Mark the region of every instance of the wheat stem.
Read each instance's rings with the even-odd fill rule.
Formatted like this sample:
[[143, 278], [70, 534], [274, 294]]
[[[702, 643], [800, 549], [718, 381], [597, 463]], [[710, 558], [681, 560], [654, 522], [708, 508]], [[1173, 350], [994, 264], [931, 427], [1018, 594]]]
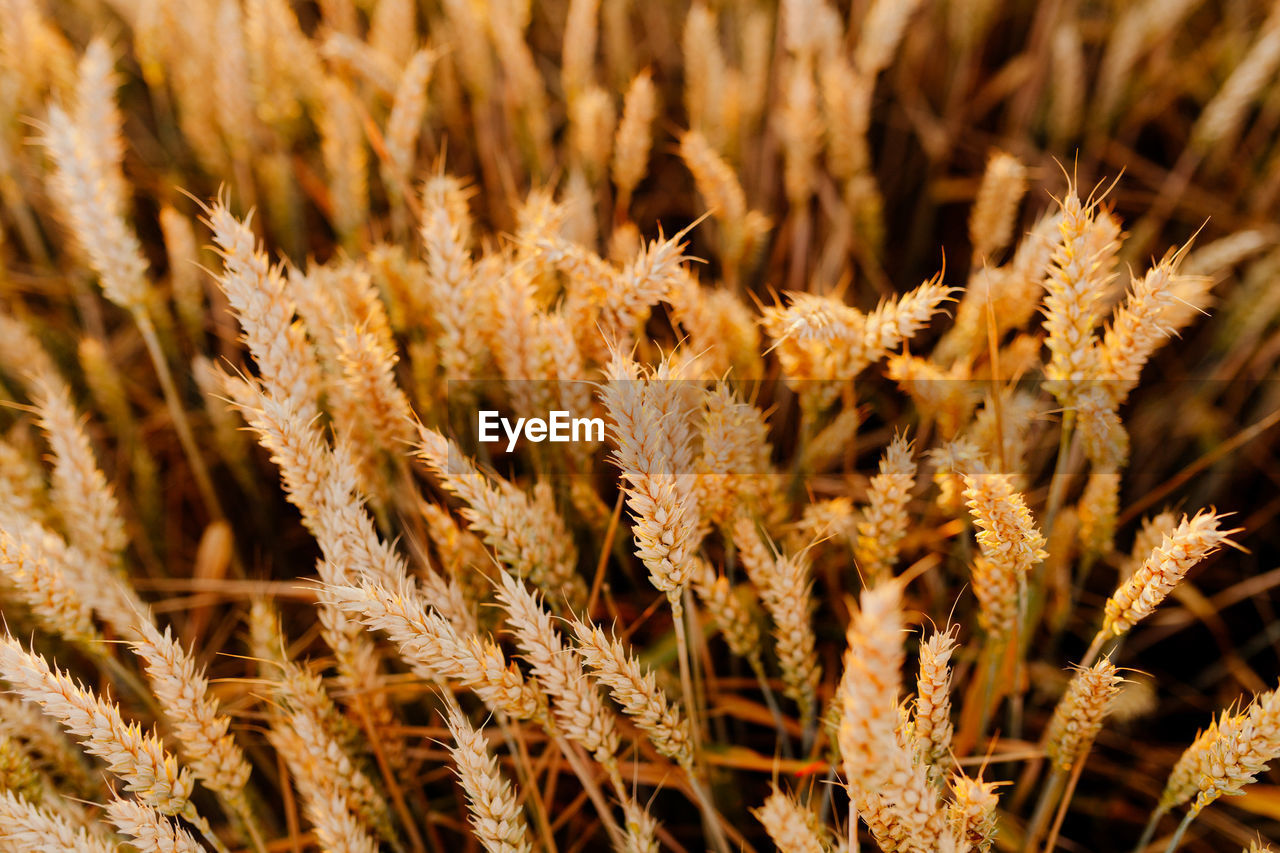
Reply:
[[1060, 831], [1084, 766], [1084, 760], [1079, 760], [1074, 766], [1062, 797], [1046, 843], [1044, 853], [1052, 853], [1056, 846]]
[[1141, 853], [1147, 848], [1155, 834], [1161, 820], [1167, 812], [1167, 809], [1163, 807], [1157, 807], [1152, 813], [1132, 853]]
[[1043, 787], [1032, 817], [1027, 826], [1022, 849], [1023, 853], [1034, 853], [1053, 809], [1061, 794], [1067, 778], [1067, 773], [1055, 765]]
[[1060, 440], [1044, 518], [1044, 528], [1047, 534], [1051, 535], [1059, 512], [1065, 497], [1067, 482], [1067, 472], [1070, 460], [1076, 420], [1076, 413], [1074, 409], [1068, 409], [1064, 411], [1060, 432]]
[[1174, 853], [1181, 842], [1182, 838], [1193, 821], [1197, 813], [1193, 809], [1182, 819], [1170, 840], [1165, 850], [1165, 853]]
[[1092, 641], [1081, 660], [1079, 666], [1082, 668], [1088, 668], [1093, 664], [1106, 642], [1108, 638], [1107, 632], [1100, 630], [1095, 636]]
[[1003, 639], [987, 645], [984, 650], [987, 660], [981, 678], [981, 703], [974, 743], [980, 741], [985, 735], [993, 713], [998, 694], [996, 687], [1000, 669], [1009, 646], [1008, 639]]
[[[220, 520], [226, 517], [192, 431], [152, 320], [143, 308], [137, 308], [132, 312], [157, 375], [176, 433], [190, 464], [195, 482], [206, 510], [213, 520]], [[233, 559], [233, 565], [239, 566], [238, 562]]]
[[770, 686], [761, 657], [757, 654], [749, 658], [748, 662], [754, 673], [761, 688], [762, 695], [773, 719], [780, 749], [783, 757], [789, 759], [793, 758], [793, 752], [790, 737], [786, 729], [784, 716], [775, 695]]
[[728, 851], [727, 841], [719, 824], [719, 817], [712, 800], [702, 784], [697, 766], [701, 753], [701, 738], [700, 715], [696, 706], [696, 699], [693, 689], [689, 649], [684, 622], [684, 610], [680, 588], [668, 593], [668, 600], [671, 607], [677, 642], [682, 691], [686, 699], [686, 708], [689, 718], [689, 728], [691, 732], [694, 763], [688, 773], [689, 782], [703, 812], [703, 820], [717, 849], [723, 853]]
[[231, 853], [213, 831], [206, 818], [196, 812], [194, 805], [188, 803], [181, 816], [194, 826], [209, 843], [217, 853]]
[[522, 788], [527, 794], [525, 801], [528, 805], [543, 848], [548, 853], [556, 853], [557, 849], [551, 823], [537, 786], [533, 767], [518, 728], [506, 719], [506, 715], [500, 713], [495, 716], [512, 757], [518, 780]]
[[267, 853], [267, 848], [263, 833], [257, 817], [247, 799], [242, 795], [238, 797], [229, 798], [224, 796], [220, 797], [224, 808], [238, 826], [249, 839], [252, 846], [256, 853]]

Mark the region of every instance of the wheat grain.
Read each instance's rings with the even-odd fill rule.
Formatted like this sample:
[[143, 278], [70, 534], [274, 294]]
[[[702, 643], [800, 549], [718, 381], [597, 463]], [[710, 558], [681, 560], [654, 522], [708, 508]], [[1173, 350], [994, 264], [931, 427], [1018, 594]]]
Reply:
[[144, 310], [148, 298], [146, 277], [148, 265], [137, 237], [124, 221], [124, 179], [119, 173], [122, 147], [115, 104], [110, 55], [104, 41], [96, 41], [90, 46], [80, 64], [76, 108], [71, 115], [59, 106], [50, 107], [43, 141], [57, 167], [54, 186], [73, 233], [100, 278], [104, 296], [130, 311]]
[[353, 811], [353, 805], [341, 789], [342, 777], [330, 775], [336, 769], [322, 761], [313, 744], [291, 728], [276, 727], [268, 736], [275, 748], [290, 766], [293, 779], [303, 796], [308, 816], [324, 849], [352, 853], [373, 853], [379, 848], [364, 823]]
[[997, 808], [999, 799], [995, 790], [996, 784], [957, 775], [952, 781], [951, 792], [951, 802], [947, 807], [947, 818], [953, 836], [980, 853], [986, 853], [993, 846], [998, 830]]
[[550, 616], [531, 593], [515, 578], [503, 573], [499, 578], [500, 589], [496, 597], [507, 612], [507, 619], [538, 683], [553, 700], [553, 710], [558, 727], [567, 737], [578, 743], [616, 778], [616, 756], [619, 740], [613, 715], [606, 710], [595, 688], [587, 680], [576, 652], [563, 644]]
[[1177, 268], [1185, 251], [1168, 256], [1155, 266], [1141, 279], [1135, 279], [1124, 305], [1117, 310], [1101, 344], [1101, 376], [1109, 381], [1106, 388], [1117, 404], [1123, 402], [1138, 382], [1140, 372], [1155, 350], [1173, 332], [1164, 324], [1169, 310], [1174, 303], [1174, 293], [1177, 287]]
[[1080, 540], [1085, 552], [1097, 555], [1105, 555], [1112, 550], [1116, 521], [1119, 505], [1120, 475], [1109, 471], [1091, 472], [1079, 502]]
[[51, 497], [59, 511], [71, 542], [97, 567], [114, 567], [127, 541], [118, 503], [112, 489], [97, 464], [91, 445], [73, 406], [68, 388], [53, 377], [35, 379], [33, 390], [40, 421], [54, 455], [54, 464], [51, 476]]
[[601, 388], [601, 399], [613, 424], [614, 459], [628, 485], [628, 504], [635, 521], [633, 530], [637, 554], [645, 564], [655, 587], [674, 599], [685, 586], [693, 570], [692, 553], [699, 539], [697, 498], [690, 447], [691, 433], [686, 414], [675, 408], [681, 382], [678, 377], [642, 375], [637, 365], [617, 353], [606, 370], [607, 383]]
[[627, 798], [623, 803], [626, 819], [625, 823], [626, 837], [622, 853], [658, 853], [660, 848], [656, 837], [658, 825], [646, 809], [642, 809], [633, 799]]
[[96, 794], [98, 786], [84, 757], [54, 721], [45, 716], [36, 708], [16, 698], [0, 697], [0, 735], [15, 748], [21, 748], [24, 756], [45, 774], [69, 791], [88, 796]]
[[[387, 120], [386, 135], [388, 162], [384, 167], [384, 180], [391, 192], [399, 196], [411, 178], [421, 130], [427, 111], [427, 90], [438, 55], [427, 47], [415, 52], [404, 67], [396, 87], [392, 109]], [[387, 7], [404, 4], [382, 4]]]
[[978, 530], [976, 537], [984, 558], [997, 571], [1006, 572], [1016, 577], [1023, 576], [1046, 557], [1043, 547], [1045, 542], [1022, 496], [1014, 490], [1010, 475], [1001, 473], [985, 474], [964, 474], [966, 487], [964, 494]]
[[708, 563], [698, 557], [699, 566], [693, 575], [691, 582], [706, 611], [714, 621], [732, 652], [736, 655], [750, 661], [755, 666], [760, 666], [760, 632], [753, 615], [742, 597], [725, 576], [718, 576]]
[[0, 530], [0, 568], [3, 572], [8, 593], [17, 598], [35, 615], [45, 629], [70, 641], [90, 646], [102, 639], [92, 623], [91, 610], [81, 592], [60, 570], [41, 554], [15, 538], [6, 531]]
[[8, 791], [36, 805], [40, 804], [44, 794], [44, 785], [40, 774], [18, 742], [7, 735], [0, 735], [0, 790]]
[[1080, 382], [1099, 376], [1099, 369], [1095, 333], [1097, 305], [1109, 285], [1105, 260], [1110, 244], [1105, 237], [1100, 214], [1093, 202], [1083, 205], [1072, 186], [1061, 202], [1062, 218], [1059, 227], [1061, 239], [1053, 254], [1044, 298], [1046, 345], [1052, 355], [1044, 373], [1051, 383], [1051, 389], [1067, 407], [1073, 405]]
[[456, 679], [472, 690], [494, 709], [504, 711], [519, 719], [534, 718], [542, 713], [541, 699], [534, 687], [526, 683], [518, 669], [508, 663], [501, 650], [492, 640], [475, 635], [460, 636], [446, 619], [430, 609], [413, 590], [406, 587], [395, 593], [373, 582], [362, 587], [330, 586], [326, 589], [339, 609], [354, 616], [370, 628], [386, 633], [398, 647], [402, 657], [418, 674], [430, 679]]
[[945, 815], [935, 789], [928, 780], [927, 764], [918, 763], [898, 735], [900, 716], [898, 701], [903, 661], [901, 591], [896, 583], [887, 583], [864, 591], [848, 632], [848, 645], [840, 687], [839, 746], [847, 785], [883, 848], [921, 853], [935, 849], [945, 831]]
[[576, 569], [576, 553], [564, 522], [548, 507], [501, 479], [490, 482], [454, 444], [432, 429], [421, 426], [419, 433], [419, 454], [448, 490], [468, 503], [462, 514], [473, 530], [495, 549], [498, 559], [518, 577], [527, 577], [558, 604], [563, 598], [573, 607], [585, 598], [585, 586]]

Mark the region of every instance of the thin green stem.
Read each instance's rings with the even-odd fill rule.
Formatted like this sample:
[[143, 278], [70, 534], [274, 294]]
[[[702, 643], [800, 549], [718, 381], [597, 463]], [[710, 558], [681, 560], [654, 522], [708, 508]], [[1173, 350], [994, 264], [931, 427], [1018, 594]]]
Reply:
[[1060, 435], [1060, 442], [1051, 483], [1044, 521], [1045, 536], [1051, 536], [1056, 518], [1065, 498], [1067, 470], [1070, 461], [1076, 414], [1074, 410], [1068, 409], [1064, 413]]
[[1147, 823], [1139, 840], [1131, 853], [1142, 853], [1150, 843], [1155, 833], [1162, 818], [1167, 812], [1167, 810], [1159, 806], [1152, 814]]
[[760, 686], [764, 700], [773, 718], [778, 737], [778, 741], [783, 757], [790, 760], [793, 756], [790, 739], [785, 726], [785, 719], [775, 696], [768, 683], [767, 675], [759, 655], [755, 654], [747, 661], [755, 674]]
[[1053, 808], [1060, 796], [1067, 777], [1065, 772], [1055, 766], [1041, 791], [1041, 793], [1032, 817], [1028, 824], [1024, 838], [1023, 853], [1034, 853], [1040, 838], [1044, 833]]
[[215, 520], [224, 518], [225, 514], [216, 493], [183, 407], [154, 325], [149, 315], [142, 310], [134, 311], [134, 317], [152, 361], [178, 437], [192, 470], [192, 475], [208, 514]]
[[266, 853], [267, 849], [262, 831], [257, 819], [242, 790], [232, 797], [221, 797], [225, 809], [235, 822], [239, 824], [243, 834], [247, 835], [256, 853]]
[[521, 741], [504, 714], [495, 714], [513, 761], [519, 784], [530, 794], [525, 799], [525, 803], [528, 808], [544, 849], [550, 853], [554, 853], [557, 849], [551, 827], [550, 820], [541, 797], [537, 793], [537, 788], [531, 763]]
[[1076, 761], [1068, 781], [1047, 840], [1044, 853], [1052, 853], [1056, 846], [1060, 831], [1080, 777], [1082, 773], [1087, 754], [1080, 756]]
[[702, 734], [700, 721], [702, 716], [698, 712], [696, 696], [693, 685], [690, 655], [684, 619], [685, 610], [682, 599], [683, 589], [678, 589], [668, 594], [668, 600], [671, 608], [678, 649], [678, 657], [682, 691], [693, 734], [695, 755], [701, 751]]
[[1196, 816], [1196, 812], [1190, 811], [1181, 821], [1165, 850], [1165, 853], [1174, 853], [1181, 842], [1184, 835]]
[[981, 741], [986, 734], [994, 709], [996, 691], [995, 686], [998, 679], [999, 669], [1007, 649], [1008, 639], [1004, 638], [988, 646], [986, 666], [983, 673], [981, 709], [975, 742]]
[[229, 853], [228, 849], [213, 831], [207, 820], [196, 811], [194, 804], [188, 802], [181, 813], [183, 818], [193, 825], [210, 844], [217, 853]]
[[1091, 666], [1097, 658], [1106, 642], [1108, 638], [1106, 631], [1100, 630], [1095, 636], [1082, 659], [1079, 663], [1080, 668], [1087, 668]]
[[[701, 715], [696, 707], [696, 697], [693, 686], [688, 643], [684, 622], [683, 588], [668, 593], [668, 600], [671, 608], [677, 641], [682, 690], [693, 736], [695, 763], [701, 755]], [[728, 853], [729, 847], [719, 823], [719, 817], [712, 800], [705, 788], [696, 766], [685, 767], [689, 783], [702, 810], [704, 822], [716, 849], [722, 853]]]

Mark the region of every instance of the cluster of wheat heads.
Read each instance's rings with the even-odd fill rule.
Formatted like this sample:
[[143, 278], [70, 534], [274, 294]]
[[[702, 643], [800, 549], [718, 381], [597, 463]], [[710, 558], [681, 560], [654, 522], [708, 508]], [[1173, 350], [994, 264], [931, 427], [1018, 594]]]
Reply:
[[[1268, 849], [1275, 789], [1258, 780], [1280, 754], [1274, 588], [1276, 492], [1277, 358], [1280, 186], [1280, 12], [1253, 3], [999, 4], [974, 0], [742, 3], [347, 0], [0, 0], [0, 606], [0, 851], [285, 851], [895, 851]], [[479, 411], [533, 419], [561, 410], [605, 424], [576, 442], [480, 442]]]

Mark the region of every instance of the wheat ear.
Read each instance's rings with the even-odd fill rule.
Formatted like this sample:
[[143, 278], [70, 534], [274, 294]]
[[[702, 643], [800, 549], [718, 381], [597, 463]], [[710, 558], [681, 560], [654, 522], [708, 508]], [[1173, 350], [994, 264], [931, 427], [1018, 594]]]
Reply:
[[1191, 809], [1191, 815], [1196, 814], [1222, 795], [1237, 795], [1274, 761], [1280, 754], [1280, 691], [1270, 691], [1259, 696], [1240, 714], [1218, 726], [1215, 734], [1208, 743], [1207, 761], [1199, 781], [1199, 793]]
[[502, 572], [499, 578], [498, 601], [507, 613], [507, 621], [538, 682], [553, 700], [553, 709], [558, 727], [567, 737], [578, 743], [607, 770], [616, 787], [621, 788], [616, 756], [619, 742], [613, 714], [605, 708], [595, 688], [586, 678], [576, 650], [564, 645], [550, 615], [531, 592], [512, 576]]
[[675, 761], [687, 770], [692, 770], [694, 757], [690, 726], [669, 703], [664, 693], [657, 687], [655, 674], [645, 670], [618, 640], [607, 635], [598, 627], [574, 621], [572, 625], [583, 661], [597, 679], [608, 688], [613, 698], [639, 729], [649, 736], [659, 753]]
[[152, 808], [132, 800], [116, 798], [107, 804], [105, 812], [108, 819], [119, 831], [130, 838], [133, 846], [141, 853], [201, 853], [204, 849], [186, 830]]
[[0, 696], [0, 736], [15, 744], [20, 744], [23, 752], [40, 770], [60, 782], [67, 789], [85, 796], [95, 796], [100, 792], [100, 782], [92, 774], [91, 768], [81, 752], [72, 744], [56, 722], [43, 715], [39, 709], [14, 697]]
[[47, 715], [57, 720], [68, 733], [78, 738], [88, 753], [103, 758], [110, 770], [126, 784], [126, 790], [136, 794], [142, 801], [165, 814], [194, 813], [189, 798], [193, 785], [191, 776], [163, 746], [155, 735], [146, 733], [136, 724], [126, 723], [116, 705], [103, 700], [76, 684], [68, 675], [51, 668], [42, 656], [27, 651], [12, 637], [0, 638], [0, 673], [26, 701], [39, 705]]
[[45, 629], [68, 640], [88, 647], [101, 640], [92, 621], [92, 610], [86, 603], [81, 589], [38, 550], [16, 539], [8, 531], [0, 530], [0, 570], [3, 574], [8, 593], [24, 603]]
[[945, 816], [936, 788], [929, 782], [927, 765], [917, 761], [899, 734], [901, 714], [898, 702], [903, 658], [903, 623], [900, 584], [886, 583], [863, 591], [859, 607], [849, 627], [844, 673], [840, 683], [838, 743], [850, 794], [881, 846], [891, 844], [893, 849], [925, 853], [934, 850], [946, 833]]
[[219, 713], [216, 700], [209, 695], [207, 679], [186, 650], [165, 630], [162, 634], [150, 621], [139, 621], [141, 639], [133, 642], [134, 650], [145, 663], [152, 688], [170, 721], [183, 753], [195, 775], [209, 788], [233, 801], [242, 796], [251, 768], [228, 731], [230, 719]]
[[996, 790], [997, 784], [975, 780], [962, 776], [957, 776], [951, 782], [951, 802], [947, 807], [948, 823], [955, 838], [981, 853], [987, 853], [994, 843], [998, 828], [997, 808], [999, 799]]
[[71, 544], [77, 546], [97, 567], [114, 568], [127, 541], [118, 502], [111, 487], [99, 468], [82, 423], [71, 401], [69, 389], [55, 377], [35, 379], [33, 391], [41, 426], [47, 437], [54, 456], [51, 497], [63, 517]]
[[499, 477], [487, 478], [456, 445], [434, 429], [420, 426], [418, 453], [446, 489], [468, 504], [461, 512], [471, 527], [495, 552], [499, 560], [519, 577], [527, 577], [557, 604], [580, 605], [586, 598], [585, 583], [577, 572], [577, 554], [567, 527], [555, 510]]
[[1091, 667], [1080, 669], [1073, 678], [1063, 698], [1058, 704], [1048, 727], [1046, 736], [1047, 750], [1050, 760], [1060, 769], [1069, 770], [1086, 755], [1100, 729], [1111, 702], [1119, 692], [1123, 679], [1116, 674], [1114, 665], [1105, 658]]
[[901, 541], [906, 534], [908, 525], [907, 504], [915, 484], [916, 466], [911, 454], [911, 445], [904, 436], [898, 435], [886, 450], [880, 462], [879, 473], [871, 479], [867, 505], [857, 526], [858, 536], [854, 550], [855, 559], [868, 583], [883, 581], [887, 578], [897, 557]]
[[976, 265], [988, 263], [996, 252], [1008, 245], [1012, 236], [1019, 204], [1026, 192], [1027, 168], [1013, 155], [997, 150], [989, 157], [969, 219], [969, 233]]
[[376, 853], [379, 848], [364, 822], [356, 813], [355, 806], [341, 786], [341, 777], [331, 775], [335, 769], [319, 758], [327, 753], [315, 753], [315, 744], [286, 724], [272, 729], [267, 737], [289, 766], [295, 783], [302, 795], [308, 817], [323, 848], [348, 853]]
[[775, 787], [760, 808], [752, 812], [763, 826], [780, 853], [824, 853], [828, 849], [823, 843], [819, 833], [819, 824], [815, 815], [800, 805], [789, 795]]
[[416, 592], [406, 586], [396, 593], [371, 581], [361, 587], [327, 586], [326, 593], [343, 612], [350, 614], [371, 629], [383, 632], [399, 647], [401, 656], [414, 671], [433, 680], [457, 680], [472, 690], [494, 710], [505, 712], [518, 719], [539, 718], [544, 712], [541, 696], [506, 659], [500, 647], [491, 639], [477, 635], [460, 636], [447, 619], [429, 608]]
[[916, 697], [913, 718], [915, 739], [924, 759], [935, 770], [934, 779], [949, 761], [953, 727], [951, 721], [951, 684], [952, 674], [950, 659], [956, 648], [957, 627], [944, 631], [937, 631], [920, 647]]
[[488, 853], [529, 853], [533, 848], [527, 823], [510, 784], [500, 773], [496, 759], [490, 754], [482, 733], [472, 728], [456, 704], [452, 704], [446, 721], [455, 742], [450, 749], [463, 788], [466, 792], [470, 806], [471, 823], [477, 838]]
[[635, 76], [629, 86], [624, 99], [623, 114], [616, 133], [612, 171], [613, 179], [618, 195], [616, 203], [617, 211], [626, 212], [633, 191], [645, 174], [652, 140], [651, 126], [657, 112], [657, 96], [651, 73], [646, 70]]
[[1163, 539], [1131, 577], [1122, 584], [1106, 603], [1106, 616], [1102, 632], [1120, 636], [1153, 612], [1193, 566], [1225, 544], [1231, 545], [1230, 535], [1240, 530], [1222, 530], [1219, 525], [1224, 516], [1203, 509], [1191, 518], [1185, 516], [1175, 529], [1165, 533]]
[[85, 828], [73, 826], [67, 819], [37, 806], [10, 790], [0, 791], [0, 841], [15, 850], [29, 851], [33, 853], [115, 853], [117, 848], [112, 844], [94, 837]]

